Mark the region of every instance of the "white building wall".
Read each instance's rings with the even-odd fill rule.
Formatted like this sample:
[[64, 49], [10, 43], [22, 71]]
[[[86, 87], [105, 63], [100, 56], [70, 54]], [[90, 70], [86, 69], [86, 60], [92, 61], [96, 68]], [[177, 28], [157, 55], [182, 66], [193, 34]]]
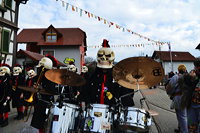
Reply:
[[165, 72], [165, 76], [166, 75], [173, 70], [173, 73], [174, 72], [178, 72], [178, 69], [177, 69], [180, 64], [184, 64], [186, 67], [188, 72], [192, 70], [193, 68], [194, 70], [194, 66], [193, 62], [172, 62], [173, 64], [173, 69], [171, 67], [171, 62], [163, 62], [163, 67]]
[[[8, 11], [4, 12], [4, 17], [2, 12], [0, 12], [0, 17], [3, 17], [3, 19], [7, 20], [8, 21], [9, 21], [14, 24], [15, 22], [15, 12], [16, 4], [15, 0], [12, 0], [12, 9], [8, 9], [6, 10]], [[10, 40], [9, 49], [9, 54], [7, 56], [5, 64], [6, 63], [10, 65], [10, 66], [14, 65], [12, 64], [13, 60], [13, 55], [10, 54], [13, 54], [13, 49], [14, 45], [13, 41], [14, 43], [14, 32], [15, 31], [11, 32], [11, 29], [7, 27], [3, 27], [1, 28], [9, 31], [10, 31], [11, 36]], [[4, 4], [3, 1], [5, 0], [0, 0], [0, 6], [1, 4], [4, 8]], [[1, 37], [0, 41], [2, 39]]]
[[6, 64], [10, 64], [8, 65], [12, 66], [13, 56], [11, 55], [7, 55], [6, 62]]
[[80, 73], [81, 63], [81, 57], [80, 53], [79, 46], [47, 46], [49, 47], [43, 46], [41, 49], [41, 55], [44, 49], [45, 50], [54, 50], [55, 55], [54, 55], [56, 59], [63, 63], [64, 63], [66, 57], [67, 58], [71, 58], [75, 59], [75, 65], [78, 69], [79, 74]]

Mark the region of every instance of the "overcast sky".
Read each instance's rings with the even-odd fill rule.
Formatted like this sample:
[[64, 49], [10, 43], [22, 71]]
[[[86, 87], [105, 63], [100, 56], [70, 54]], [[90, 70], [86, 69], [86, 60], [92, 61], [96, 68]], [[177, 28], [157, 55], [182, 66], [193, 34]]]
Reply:
[[[56, 28], [79, 28], [86, 32], [87, 38], [87, 45], [101, 45], [103, 39], [107, 39], [112, 47], [115, 53], [116, 61], [119, 61], [128, 57], [147, 55], [151, 56], [154, 50], [159, 50], [159, 46], [154, 43], [143, 38], [144, 36], [156, 41], [166, 42], [170, 42], [172, 51], [187, 51], [196, 57], [200, 55], [200, 51], [195, 49], [200, 42], [200, 12], [199, 8], [200, 2], [199, 0], [61, 0], [29, 0], [26, 5], [20, 4], [19, 21], [19, 27], [21, 31], [24, 28], [46, 28], [52, 24]], [[117, 29], [113, 24], [110, 28], [108, 24], [104, 24], [104, 20], [99, 21], [94, 16], [98, 16], [108, 21], [121, 26], [121, 29]], [[87, 52], [87, 56], [96, 58], [96, 54], [99, 48], [88, 48]], [[160, 46], [161, 51], [168, 51], [169, 49], [167, 44], [165, 44]], [[76, 6], [78, 10], [72, 12], [72, 5]], [[125, 30], [128, 29], [135, 33], [140, 34], [142, 37]], [[144, 44], [144, 46], [136, 47], [135, 44]], [[84, 11], [91, 13], [89, 18]], [[115, 47], [118, 45], [124, 45], [120, 47]], [[68, 7], [66, 10], [67, 4], [65, 3], [69, 3]], [[83, 9], [82, 15], [80, 9]], [[129, 45], [135, 45], [130, 47]], [[92, 17], [91, 14], [95, 15]]]

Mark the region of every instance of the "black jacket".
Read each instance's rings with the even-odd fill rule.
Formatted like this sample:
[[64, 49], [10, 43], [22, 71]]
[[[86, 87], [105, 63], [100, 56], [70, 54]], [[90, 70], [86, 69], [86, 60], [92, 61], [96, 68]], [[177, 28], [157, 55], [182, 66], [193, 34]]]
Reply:
[[11, 91], [12, 93], [11, 88], [10, 77], [7, 73], [5, 76], [0, 76], [0, 113], [2, 113], [9, 112], [10, 110], [10, 105], [9, 103], [10, 99], [7, 103], [6, 106], [3, 106], [3, 105], [7, 98], [7, 96], [11, 97]]
[[[97, 67], [95, 71], [92, 75], [88, 81], [87, 85], [88, 86], [84, 88], [84, 98], [87, 104], [88, 103], [100, 103], [100, 97], [102, 88], [102, 84], [104, 81], [104, 74], [106, 78], [104, 85], [106, 91], [104, 91], [104, 104], [115, 106], [118, 101], [120, 96], [133, 92], [133, 90], [130, 90], [119, 85], [118, 83], [114, 82], [112, 74], [112, 69], [105, 69], [99, 68]], [[133, 97], [134, 94], [129, 95], [129, 96], [122, 98], [122, 104], [125, 106], [134, 106]], [[108, 98], [107, 93], [108, 92], [110, 92], [112, 94], [112, 98], [110, 99]]]
[[12, 90], [12, 107], [14, 108], [18, 107], [23, 106], [23, 99], [20, 99], [20, 96], [24, 91], [17, 87], [20, 86], [24, 86], [25, 84], [25, 78], [23, 74], [21, 73], [18, 75], [14, 76], [14, 75], [10, 78], [12, 78], [12, 86], [14, 86], [17, 88], [14, 90]]

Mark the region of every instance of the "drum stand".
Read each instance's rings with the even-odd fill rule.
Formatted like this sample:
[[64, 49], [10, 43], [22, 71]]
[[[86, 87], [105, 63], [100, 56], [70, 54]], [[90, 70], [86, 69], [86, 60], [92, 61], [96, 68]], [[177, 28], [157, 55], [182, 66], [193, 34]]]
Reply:
[[[59, 96], [58, 103], [59, 103], [57, 107], [60, 108], [62, 108], [63, 104], [64, 96], [63, 95], [64, 87], [66, 86], [61, 85], [63, 86], [58, 85], [57, 88], [58, 86], [58, 92]], [[60, 87], [62, 87], [61, 93], [60, 91]]]
[[[119, 99], [115, 98], [116, 102], [117, 102], [116, 107], [117, 108], [119, 109], [117, 111], [115, 110], [117, 113], [117, 117], [116, 122], [119, 123], [120, 123], [121, 119], [120, 121], [120, 115], [119, 115], [121, 111], [124, 111], [125, 115], [124, 113], [125, 116], [127, 112], [125, 108], [126, 107], [123, 107], [121, 100], [123, 98], [133, 94], [140, 91], [138, 79], [139, 79], [139, 75], [138, 77], [135, 77], [137, 81], [136, 82], [137, 86], [137, 90], [136, 90], [133, 92], [120, 96]], [[144, 102], [145, 98], [141, 98], [140, 100], [140, 104], [142, 109], [144, 108]], [[121, 131], [124, 133], [129, 133], [126, 131]], [[113, 120], [114, 122], [114, 119]]]

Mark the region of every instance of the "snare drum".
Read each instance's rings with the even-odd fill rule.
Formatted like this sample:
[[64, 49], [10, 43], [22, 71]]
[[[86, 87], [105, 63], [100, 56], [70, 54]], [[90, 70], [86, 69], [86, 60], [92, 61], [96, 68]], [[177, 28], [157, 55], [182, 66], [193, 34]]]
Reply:
[[112, 115], [110, 111], [109, 113], [109, 107], [108, 105], [100, 104], [91, 104], [91, 106], [86, 110], [88, 111], [84, 112], [85, 116], [84, 129], [84, 131], [92, 132], [105, 133], [107, 133], [105, 132], [111, 129], [111, 115]]
[[52, 131], [52, 133], [69, 133], [71, 131], [75, 130], [76, 127], [75, 126], [76, 121], [79, 114], [79, 106], [72, 104], [67, 103], [63, 103], [63, 104], [62, 108], [57, 107], [58, 105], [58, 104], [57, 102], [54, 106], [53, 110], [52, 114], [53, 113]]
[[135, 131], [139, 132], [148, 131], [150, 126], [151, 126], [151, 118], [149, 114], [145, 110], [137, 108], [132, 107], [128, 107], [127, 110], [125, 110], [121, 112], [120, 113], [119, 128], [123, 130], [130, 131]]

